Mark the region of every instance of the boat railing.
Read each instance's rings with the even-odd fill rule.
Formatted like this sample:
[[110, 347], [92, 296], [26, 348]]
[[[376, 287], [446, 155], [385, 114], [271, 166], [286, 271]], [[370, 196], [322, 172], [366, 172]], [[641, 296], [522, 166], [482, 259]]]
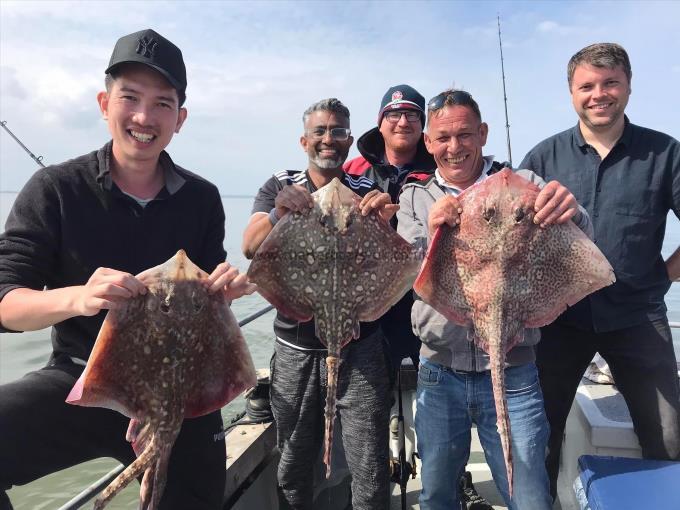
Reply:
[[[59, 508], [58, 510], [75, 510], [80, 508], [93, 498], [110, 483], [127, 467], [122, 464], [120, 464], [106, 474]], [[237, 322], [240, 328], [264, 315], [274, 308], [271, 304]]]

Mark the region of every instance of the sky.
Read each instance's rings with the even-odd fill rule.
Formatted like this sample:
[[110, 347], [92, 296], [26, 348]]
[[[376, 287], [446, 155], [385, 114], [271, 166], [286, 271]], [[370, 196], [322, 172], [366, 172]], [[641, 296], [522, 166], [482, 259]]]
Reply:
[[[349, 107], [354, 139], [375, 125], [381, 97], [392, 84], [409, 83], [428, 99], [449, 87], [464, 88], [474, 96], [491, 131], [484, 152], [508, 160], [496, 15], [500, 14], [513, 162], [515, 166], [537, 142], [577, 123], [566, 83], [566, 64], [574, 52], [594, 42], [616, 42], [627, 48], [633, 68], [632, 95], [626, 112], [632, 122], [680, 137], [680, 40], [677, 29], [680, 12], [679, 1], [445, 1], [203, 2], [121, 1], [41, 2], [0, 0], [0, 118], [46, 164], [61, 162], [99, 148], [110, 139], [96, 102], [113, 46], [120, 36], [151, 27], [182, 48], [188, 75], [187, 101], [188, 119], [167, 149], [176, 163], [214, 182], [224, 195], [252, 195], [275, 170], [306, 168], [307, 159], [299, 144], [302, 111], [321, 98], [337, 97]], [[0, 191], [18, 191], [38, 167], [5, 131], [0, 129]], [[349, 157], [359, 154], [354, 146]]]

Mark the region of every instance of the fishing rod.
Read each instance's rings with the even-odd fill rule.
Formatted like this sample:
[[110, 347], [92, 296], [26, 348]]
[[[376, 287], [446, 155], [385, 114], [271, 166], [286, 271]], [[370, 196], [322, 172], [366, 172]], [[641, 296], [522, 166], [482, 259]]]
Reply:
[[502, 76], [502, 80], [505, 112], [507, 145], [508, 161], [512, 167], [511, 143], [510, 140], [510, 128], [508, 114], [507, 103], [506, 86], [504, 68], [504, 61], [503, 57], [502, 44], [500, 22], [500, 16], [497, 14], [498, 32], [499, 44], [500, 52], [500, 56]]
[[1, 121], [0, 124], [7, 132], [28, 154], [35, 162], [43, 168], [46, 166], [42, 163], [43, 156], [36, 157], [21, 141], [6, 125], [8, 121]]

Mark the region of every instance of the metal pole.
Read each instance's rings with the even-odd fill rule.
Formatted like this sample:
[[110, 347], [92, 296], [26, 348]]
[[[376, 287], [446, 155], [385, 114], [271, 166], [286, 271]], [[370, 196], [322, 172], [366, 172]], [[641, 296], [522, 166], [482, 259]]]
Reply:
[[270, 311], [275, 307], [273, 305], [269, 305], [264, 308], [243, 319], [237, 324], [241, 327], [249, 323]]
[[502, 44], [500, 24], [500, 17], [498, 14], [497, 18], [498, 26], [498, 31], [500, 54], [502, 77], [504, 103], [506, 126], [507, 147], [508, 157], [508, 161], [512, 167], [512, 160], [509, 124], [508, 112], [507, 107], [507, 100], [504, 67], [504, 62], [502, 48]]
[[42, 156], [36, 157], [13, 133], [6, 125], [8, 123], [5, 121], [1, 121], [0, 124], [9, 134], [28, 154], [31, 158], [43, 168], [46, 166], [42, 162]]
[[402, 399], [401, 370], [401, 366], [400, 364], [397, 374], [398, 404], [398, 428], [400, 444], [399, 445], [399, 481], [401, 494], [401, 506], [402, 510], [406, 510], [407, 506], [406, 497], [406, 487], [409, 474], [407, 470], [407, 464], [405, 450], [405, 429], [403, 412]]
[[79, 494], [64, 505], [57, 510], [74, 510], [81, 507], [104, 488], [125, 469], [125, 465], [121, 464], [95, 482]]

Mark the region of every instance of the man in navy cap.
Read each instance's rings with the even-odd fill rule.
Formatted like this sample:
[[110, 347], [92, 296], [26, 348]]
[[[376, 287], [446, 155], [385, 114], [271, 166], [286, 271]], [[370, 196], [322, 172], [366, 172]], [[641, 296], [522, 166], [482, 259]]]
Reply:
[[[383, 96], [378, 114], [377, 126], [369, 130], [358, 139], [357, 147], [361, 155], [346, 163], [345, 170], [350, 175], [363, 176], [375, 182], [386, 192], [390, 194], [393, 202], [397, 203], [402, 186], [408, 181], [427, 179], [436, 169], [434, 158], [427, 150], [423, 138], [423, 131], [425, 124], [425, 99], [416, 89], [406, 84], [391, 86]], [[417, 367], [421, 342], [413, 333], [411, 323], [412, 293], [408, 293], [379, 320], [387, 341], [393, 372], [398, 370], [404, 358], [410, 358]], [[470, 472], [465, 472], [459, 483], [468, 510], [490, 510], [492, 506], [475, 491]], [[392, 219], [392, 225], [397, 228], [397, 216]]]
[[[422, 134], [425, 120], [425, 99], [417, 90], [407, 84], [401, 84], [389, 88], [383, 96], [378, 114], [377, 126], [364, 133], [356, 143], [361, 155], [345, 164], [344, 169], [350, 175], [363, 176], [373, 181], [385, 192], [390, 193], [393, 203], [397, 203], [399, 193], [407, 175], [411, 172], [429, 175], [437, 168], [434, 160], [425, 147]], [[407, 293], [397, 304], [385, 314], [381, 320], [381, 325], [387, 339], [394, 371], [400, 366], [403, 358], [411, 358], [417, 366], [420, 342], [411, 330], [410, 312], [413, 301], [411, 293]], [[396, 217], [391, 221], [396, 229]]]
[[[186, 119], [185, 99], [186, 73], [180, 49], [151, 29], [121, 37], [117, 42], [106, 72], [105, 89], [96, 97], [113, 139], [94, 152], [36, 172], [18, 195], [0, 239], [0, 332], [31, 331], [52, 326], [53, 352], [47, 366], [0, 387], [0, 509], [12, 508], [5, 490], [85, 461], [101, 457], [113, 457], [126, 464], [136, 459], [131, 445], [125, 440], [129, 419], [113, 410], [66, 405], [65, 398], [83, 370], [106, 312], [121, 301], [147, 292], [145, 285], [132, 275], [164, 262], [182, 248], [198, 266], [210, 271], [210, 292], [223, 292], [228, 300], [253, 291], [244, 276], [224, 261], [224, 213], [217, 187], [175, 164], [164, 150]], [[218, 410], [206, 416], [185, 421], [173, 449], [168, 467], [168, 482], [160, 504], [161, 509], [221, 509], [225, 479], [225, 440], [215, 440], [223, 424]]]

